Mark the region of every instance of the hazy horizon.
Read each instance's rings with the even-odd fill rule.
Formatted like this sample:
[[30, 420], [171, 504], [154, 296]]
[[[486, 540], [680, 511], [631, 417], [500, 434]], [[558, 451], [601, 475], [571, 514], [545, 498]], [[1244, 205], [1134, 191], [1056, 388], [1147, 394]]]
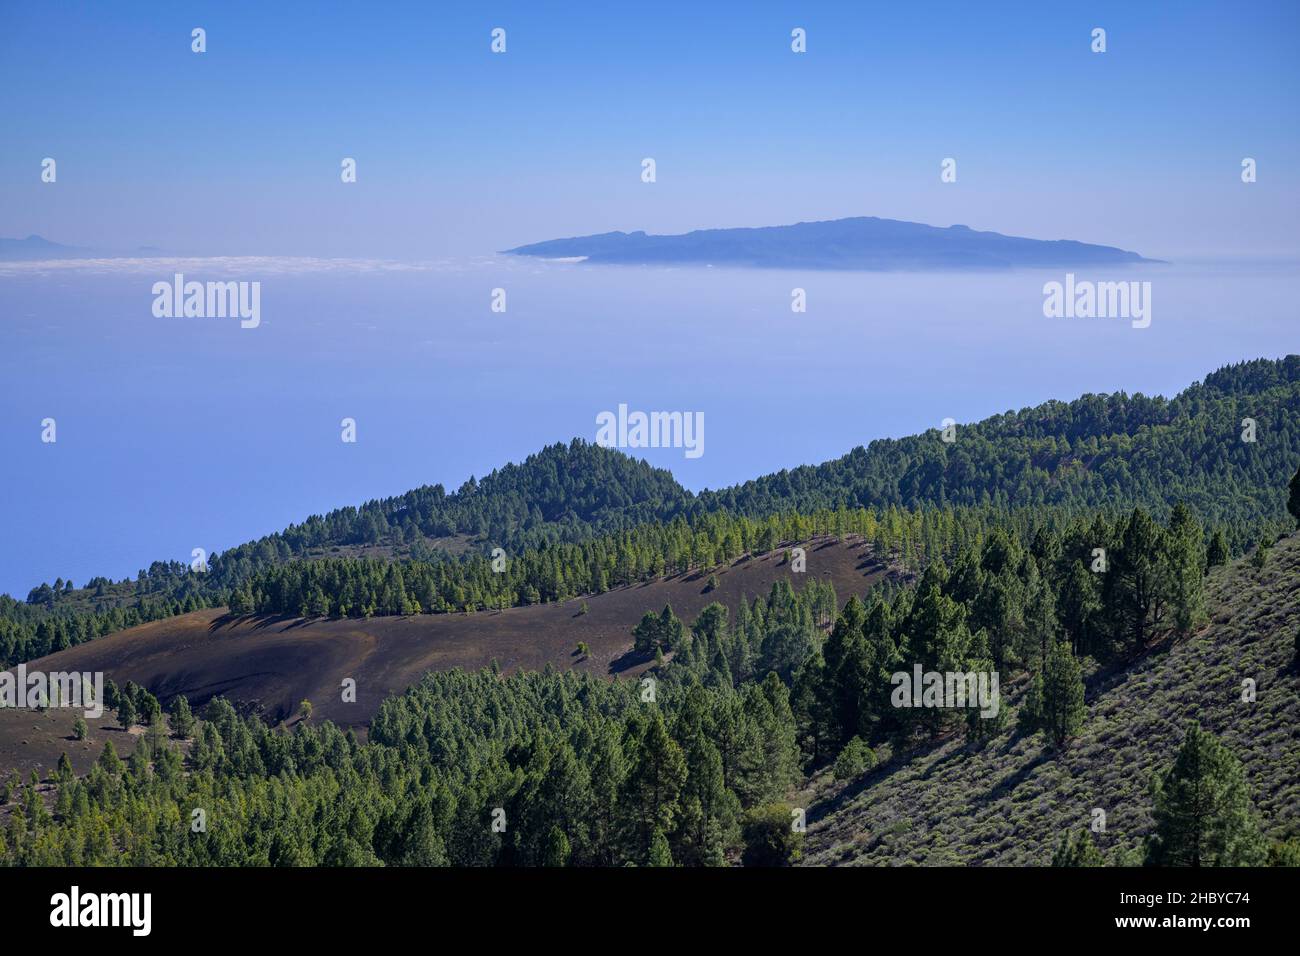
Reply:
[[[679, 449], [623, 449], [669, 471], [691, 491], [722, 487], [785, 468], [837, 458], [856, 446], [937, 427], [945, 416], [964, 423], [1049, 400], [1119, 390], [1171, 396], [1225, 363], [1295, 352], [1293, 303], [1300, 288], [1300, 268], [1129, 266], [1124, 276], [1153, 282], [1153, 321], [1143, 330], [1122, 319], [1045, 319], [1042, 287], [1058, 270], [939, 274], [587, 266], [507, 257], [444, 260], [419, 269], [275, 259], [218, 268], [218, 260], [200, 260], [188, 279], [250, 278], [262, 282], [262, 324], [243, 330], [236, 319], [156, 319], [150, 312], [152, 282], [173, 278], [160, 260], [0, 264], [0, 309], [7, 317], [0, 368], [5, 394], [0, 429], [12, 466], [0, 476], [10, 546], [0, 557], [0, 590], [21, 598], [44, 579], [131, 576], [154, 560], [187, 560], [194, 547], [216, 552], [330, 510], [440, 482], [449, 489], [559, 441], [596, 438], [596, 414], [618, 408], [702, 411], [706, 424], [704, 454], [692, 460]], [[57, 444], [40, 442], [40, 422], [49, 415], [58, 421]], [[490, 311], [491, 289], [508, 289], [508, 312]], [[339, 442], [343, 417], [357, 420], [357, 443]], [[791, 312], [791, 288], [806, 289], [807, 313]]]
[[[912, 11], [834, 4], [807, 11], [751, 4], [743, 16], [689, 4], [659, 4], [654, 17], [617, 9], [559, 13], [505, 3], [483, 11], [393, 3], [381, 18], [321, 7], [309, 15], [249, 2], [181, 9], [10, 6], [0, 17], [0, 97], [8, 147], [0, 156], [0, 234], [127, 251], [146, 245], [185, 255], [287, 255], [413, 258], [485, 254], [544, 239], [619, 230], [671, 234], [703, 228], [771, 225], [866, 215], [1116, 246], [1156, 258], [1300, 255], [1300, 183], [1286, 173], [1300, 158], [1296, 102], [1300, 71], [1293, 49], [1300, 9], [1286, 1], [1255, 4], [1249, 17], [1223, 5], [1097, 3], [1082, 7], [1011, 3], [987, 10], [951, 1]], [[1258, 161], [1258, 181], [1243, 185], [1239, 166], [1246, 156]], [[957, 159], [957, 182], [940, 183], [940, 162]], [[340, 183], [342, 159], [356, 159], [357, 182]], [[57, 183], [40, 181], [45, 157], [58, 161]], [[791, 52], [791, 30], [806, 30], [807, 53]], [[506, 30], [506, 53], [490, 52], [492, 29]], [[658, 162], [654, 185], [639, 179], [646, 156]], [[190, 51], [194, 27], [206, 29], [206, 53]], [[1090, 32], [1107, 30], [1107, 51], [1092, 53]]]
[[[1047, 401], [1118, 389], [1171, 395], [1228, 362], [1295, 352], [1300, 198], [1296, 4], [1264, 1], [1249, 11], [1202, 3], [972, 6], [952, 1], [915, 9], [747, 4], [743, 15], [679, 2], [642, 10], [437, 9], [409, 1], [371, 12], [235, 2], [189, 8], [11, 5], [0, 12], [0, 109], [6, 117], [6, 149], [0, 152], [0, 237], [31, 236], [127, 257], [108, 261], [0, 262], [0, 437], [9, 456], [0, 483], [7, 546], [0, 555], [0, 590], [21, 597], [42, 580], [133, 575], [152, 561], [221, 550], [323, 511], [440, 482], [450, 487], [558, 441], [595, 436], [595, 415], [619, 407], [704, 413], [707, 450], [696, 460], [668, 450], [646, 455], [695, 491], [841, 455], [857, 445]], [[835, 219], [861, 215], [1117, 247], [1171, 263], [1077, 272], [1091, 280], [1151, 282], [1152, 323], [1045, 318], [1044, 284], [1067, 272], [877, 273], [586, 266], [503, 257], [497, 251], [549, 239], [614, 231], [662, 233]], [[179, 272], [190, 280], [258, 283], [261, 323], [158, 317], [151, 289]], [[358, 443], [339, 441], [344, 416], [358, 420]], [[40, 441], [45, 418], [58, 421], [57, 444]], [[491, 310], [496, 289], [508, 294], [508, 311]], [[805, 30], [806, 53], [792, 50], [793, 30]], [[806, 293], [807, 312], [792, 311], [794, 289]], [[1242, 181], [1245, 158], [1258, 164], [1255, 182]], [[955, 159], [956, 181], [941, 179], [944, 160]]]

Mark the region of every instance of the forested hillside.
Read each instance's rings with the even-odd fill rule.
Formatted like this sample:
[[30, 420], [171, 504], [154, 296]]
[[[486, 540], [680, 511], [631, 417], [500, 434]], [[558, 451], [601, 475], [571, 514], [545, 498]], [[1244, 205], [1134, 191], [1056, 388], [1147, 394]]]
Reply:
[[[1236, 555], [1287, 527], [1281, 478], [1300, 462], [1300, 355], [1226, 366], [1171, 400], [1118, 393], [1050, 403], [959, 427], [951, 443], [936, 430], [902, 440], [879, 440], [838, 460], [779, 473], [724, 490], [691, 495], [667, 473], [618, 452], [578, 440], [554, 446], [450, 493], [438, 485], [332, 512], [213, 556], [202, 574], [181, 562], [156, 562], [130, 582], [97, 578], [81, 589], [62, 579], [33, 588], [25, 603], [0, 595], [0, 666], [26, 660], [149, 620], [206, 607], [232, 606], [238, 611], [304, 614], [410, 613], [536, 603], [653, 577], [672, 567], [695, 567], [806, 536], [784, 533], [794, 512], [819, 531], [842, 531], [868, 514], [882, 527], [898, 509], [971, 508], [978, 520], [1020, 521], [1016, 515], [1032, 511], [1037, 522], [1102, 509], [1114, 514], [1140, 504], [1159, 519], [1183, 501]], [[883, 544], [907, 561], [939, 553], [929, 532], [898, 534]], [[489, 554], [503, 548], [510, 560], [505, 575], [490, 573]], [[736, 530], [735, 518], [753, 519], [750, 533]], [[434, 544], [451, 539], [464, 543], [454, 550]]]
[[808, 512], [822, 507], [990, 503], [1011, 508], [1057, 505], [1078, 509], [1144, 507], [1161, 517], [1178, 501], [1191, 506], [1206, 523], [1224, 527], [1237, 551], [1255, 541], [1261, 521], [1271, 522], [1275, 531], [1285, 527], [1285, 496], [1277, 478], [1292, 474], [1300, 457], [1300, 355], [1277, 360], [1257, 360], [1219, 369], [1171, 400], [1134, 394], [1087, 395], [1070, 402], [1056, 401], [957, 427], [954, 442], [944, 442], [937, 431], [896, 440], [879, 440], [834, 461], [778, 473], [699, 497], [704, 507], [754, 515], [794, 507]]
[[[1065, 835], [1092, 796], [1063, 785], [1058, 772], [1081, 752], [1096, 766], [1113, 766], [1107, 748], [1118, 746], [1144, 773], [1173, 750], [1180, 716], [1203, 714], [1230, 743], [1218, 759], [1228, 780], [1242, 760], [1250, 770], [1251, 790], [1235, 784], [1230, 862], [1294, 857], [1294, 687], [1298, 537], [1263, 547], [1225, 572], [1223, 551], [1207, 547], [1196, 515], [1180, 506], [1161, 524], [1139, 508], [1124, 516], [1082, 515], [1059, 527], [989, 528], [975, 538], [954, 537], [949, 560], [936, 555], [912, 584], [886, 580], [844, 605], [825, 584], [777, 582], [767, 596], [736, 605], [710, 604], [690, 621], [651, 608], [628, 637], [659, 662], [638, 681], [612, 681], [558, 672], [435, 674], [381, 706], [366, 743], [304, 713], [287, 735], [216, 700], [195, 725], [183, 697], [168, 702], [168, 720], [145, 688], [126, 688], [113, 697], [123, 727], [148, 720], [145, 736], [124, 767], [109, 741], [90, 776], [77, 779], [66, 762], [47, 784], [11, 777], [3, 791], [0, 857], [14, 863], [720, 865], [797, 863], [805, 837], [791, 822], [810, 809], [813, 860], [841, 863], [875, 847], [897, 859], [911, 826], [923, 825], [929, 841], [917, 861], [1026, 862]], [[993, 716], [958, 707], [898, 707], [891, 673], [930, 670], [997, 673], [1009, 693]], [[1072, 800], [1056, 817], [1035, 813], [1024, 838], [1007, 830], [979, 855], [948, 846], [960, 840], [984, 846], [988, 822], [1044, 804], [1020, 805], [1022, 779], [1047, 781]], [[1118, 840], [1102, 848], [1129, 861], [1153, 811], [1129, 782], [1109, 791]], [[893, 794], [893, 781], [916, 802], [906, 820], [870, 815], [844, 831], [834, 822], [859, 793]], [[1012, 806], [963, 831], [963, 811], [981, 786]], [[797, 792], [807, 774], [821, 782], [829, 772], [849, 785], [807, 804]], [[1259, 706], [1239, 709], [1242, 666], [1259, 682]], [[1184, 838], [1171, 829], [1152, 853], [1180, 854]], [[1186, 700], [1181, 707], [1147, 706], [1153, 688]], [[200, 833], [178, 825], [202, 808], [210, 825]], [[825, 834], [864, 833], [830, 851]], [[1075, 857], [1092, 861], [1098, 849], [1073, 844]], [[1163, 655], [1178, 672], [1150, 675]], [[1146, 750], [1147, 735], [1173, 735]], [[951, 788], [930, 783], [959, 773]]]
[[[1014, 720], [990, 739], [973, 744], [960, 737], [936, 741], [904, 763], [895, 760], [837, 783], [830, 773], [819, 774], [802, 797], [811, 804], [806, 863], [832, 865], [924, 864], [1047, 865], [1067, 836], [1073, 845], [1085, 834], [1095, 851], [1091, 863], [1142, 863], [1155, 820], [1149, 787], [1156, 772], [1167, 766], [1184, 739], [1186, 721], [1195, 721], [1222, 741], [1243, 766], [1250, 816], [1274, 845], [1300, 837], [1300, 533], [1278, 543], [1261, 561], [1249, 559], [1211, 570], [1205, 582], [1209, 621], [1186, 637], [1155, 645], [1125, 668], [1098, 671], [1087, 683], [1086, 705], [1075, 732], [1061, 749], [1017, 729]], [[1293, 848], [1289, 865], [1300, 865]], [[1095, 810], [1105, 812], [1099, 829]], [[1254, 682], [1247, 700], [1246, 679]]]

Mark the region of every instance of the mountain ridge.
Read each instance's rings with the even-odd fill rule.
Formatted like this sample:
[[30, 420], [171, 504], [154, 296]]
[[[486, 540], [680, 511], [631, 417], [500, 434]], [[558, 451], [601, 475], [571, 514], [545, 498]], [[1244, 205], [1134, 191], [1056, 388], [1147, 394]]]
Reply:
[[[481, 480], [471, 478], [452, 494], [439, 484], [329, 512], [210, 556], [207, 574], [196, 575], [181, 561], [156, 561], [132, 580], [93, 578], [79, 590], [58, 581], [31, 589], [25, 602], [0, 594], [0, 664], [12, 663], [170, 614], [228, 603], [232, 593], [267, 568], [303, 558], [333, 556], [481, 561], [495, 546], [517, 556], [534, 549], [627, 533], [638, 526], [700, 520], [719, 513], [754, 518], [795, 511], [973, 506], [1000, 511], [1048, 508], [1061, 515], [1099, 509], [1115, 512], [1141, 505], [1162, 518], [1178, 500], [1192, 506], [1209, 528], [1223, 532], [1231, 553], [1242, 553], [1262, 538], [1289, 528], [1281, 473], [1291, 474], [1300, 460], [1300, 355], [1226, 365], [1169, 399], [1117, 393], [1050, 402], [958, 427], [958, 441], [946, 444], [935, 429], [901, 439], [880, 439], [832, 461], [777, 472], [728, 488], [691, 493], [668, 472], [618, 451], [579, 440], [549, 446], [518, 464], [504, 465]], [[1241, 420], [1257, 420], [1259, 442], [1240, 441]]]
[[94, 254], [92, 250], [54, 242], [36, 234], [32, 234], [24, 238], [14, 238], [0, 237], [0, 261], [14, 261], [88, 257]]
[[1040, 240], [972, 229], [964, 225], [937, 227], [922, 223], [863, 216], [772, 226], [703, 229], [675, 235], [652, 235], [643, 231], [606, 233], [547, 240], [502, 251], [506, 254], [547, 258], [580, 258], [591, 264], [662, 265], [719, 265], [773, 268], [796, 268], [899, 271], [944, 269], [969, 270], [1151, 264], [1161, 262], [1115, 247], [1065, 240]]

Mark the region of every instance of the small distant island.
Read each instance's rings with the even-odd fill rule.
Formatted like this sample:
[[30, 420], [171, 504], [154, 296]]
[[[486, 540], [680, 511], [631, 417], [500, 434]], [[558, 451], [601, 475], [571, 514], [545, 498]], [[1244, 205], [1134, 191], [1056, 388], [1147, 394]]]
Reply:
[[1068, 240], [1040, 240], [973, 230], [964, 224], [945, 227], [866, 216], [781, 226], [699, 230], [679, 235], [650, 235], [644, 232], [616, 232], [543, 241], [503, 251], [507, 254], [556, 259], [572, 259], [599, 264], [652, 265], [702, 265], [885, 271], [1105, 266], [1160, 262], [1120, 248]]
[[89, 250], [53, 242], [34, 234], [22, 239], [0, 237], [0, 260], [37, 260], [86, 257], [91, 254]]
[[46, 239], [39, 235], [33, 234], [23, 238], [0, 237], [0, 261], [45, 261], [73, 259], [126, 258], [144, 258], [164, 255], [166, 251], [157, 246], [147, 245], [138, 246], [133, 249], [111, 249], [84, 247], [68, 245]]

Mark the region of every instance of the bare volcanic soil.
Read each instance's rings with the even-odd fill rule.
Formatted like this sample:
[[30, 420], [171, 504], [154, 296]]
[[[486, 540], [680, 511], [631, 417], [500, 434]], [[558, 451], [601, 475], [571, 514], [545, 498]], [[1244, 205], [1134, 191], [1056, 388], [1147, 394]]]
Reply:
[[[261, 710], [273, 723], [292, 718], [304, 698], [313, 702], [313, 720], [329, 719], [343, 726], [365, 727], [384, 698], [405, 690], [429, 670], [478, 669], [496, 659], [503, 670], [574, 669], [612, 676], [636, 676], [653, 662], [632, 652], [631, 630], [645, 612], [670, 605], [688, 625], [703, 607], [715, 600], [734, 608], [742, 598], [765, 595], [776, 580], [786, 578], [797, 588], [813, 578], [832, 581], [841, 604], [887, 574], [887, 568], [875, 558], [868, 543], [820, 539], [807, 544], [807, 573], [794, 574], [779, 552], [741, 560], [715, 571], [719, 587], [706, 593], [709, 571], [674, 577], [558, 604], [482, 612], [334, 620], [245, 616], [236, 618], [217, 608], [141, 625], [31, 662], [28, 671], [101, 671], [120, 686], [131, 680], [147, 688], [163, 701], [182, 693], [196, 706], [217, 695]], [[93, 751], [69, 739], [75, 713], [0, 709], [0, 772], [54, 767], [62, 751], [90, 761], [109, 732], [119, 752], [131, 750], [132, 740], [120, 730], [110, 731], [112, 714], [92, 723]], [[342, 683], [347, 677], [356, 680], [356, 703], [343, 702]], [[590, 647], [586, 659], [575, 652], [579, 641]]]

